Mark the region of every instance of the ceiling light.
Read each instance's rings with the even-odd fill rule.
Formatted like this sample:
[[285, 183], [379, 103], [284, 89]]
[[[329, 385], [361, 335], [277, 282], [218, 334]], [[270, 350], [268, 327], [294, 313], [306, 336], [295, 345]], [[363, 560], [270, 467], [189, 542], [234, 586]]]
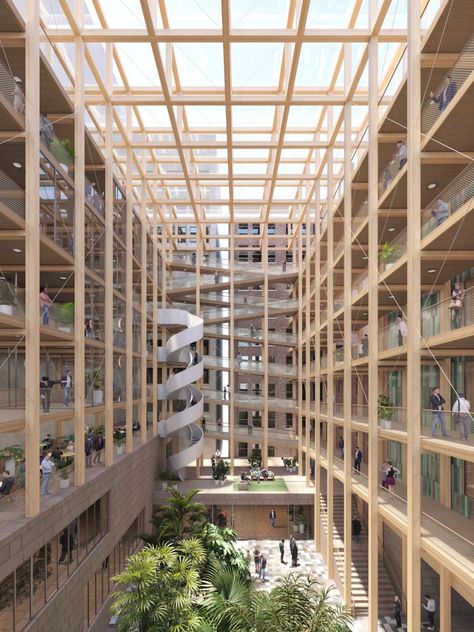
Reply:
[[394, 232], [396, 230], [395, 227], [390, 227], [389, 229], [388, 227], [388, 232]]
[[431, 274], [436, 272], [438, 270], [435, 268], [430, 268], [427, 270], [428, 271], [426, 272]]
[[22, 168], [22, 164], [16, 161], [12, 163], [13, 166], [18, 169]]
[[427, 185], [427, 189], [431, 190], [432, 189], [436, 188], [438, 186], [436, 182], [432, 182], [434, 183], [430, 183]]
[[23, 251], [19, 248], [12, 248], [12, 251], [15, 253], [20, 253]]
[[395, 296], [392, 294], [391, 294], [387, 296], [387, 298], [395, 300]]
[[59, 276], [60, 280], [67, 280], [67, 277], [65, 276], [60, 276], [60, 278]]
[[365, 312], [361, 315], [366, 316], [369, 314], [366, 312]]
[[365, 256], [361, 259], [365, 260], [368, 260], [368, 256]]

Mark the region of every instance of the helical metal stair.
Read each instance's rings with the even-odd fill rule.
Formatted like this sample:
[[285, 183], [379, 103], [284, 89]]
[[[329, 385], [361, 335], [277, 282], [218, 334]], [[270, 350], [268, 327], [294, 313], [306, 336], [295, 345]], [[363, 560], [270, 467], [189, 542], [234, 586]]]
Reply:
[[171, 335], [164, 346], [158, 348], [158, 362], [169, 363], [187, 363], [186, 368], [169, 376], [165, 384], [158, 385], [158, 398], [184, 402], [184, 408], [159, 422], [159, 436], [164, 437], [176, 436], [184, 431], [187, 435], [187, 444], [185, 448], [167, 458], [167, 471], [178, 474], [182, 479], [185, 467], [195, 461], [203, 452], [204, 438], [202, 429], [197, 423], [203, 415], [203, 396], [201, 392], [193, 383], [202, 378], [204, 367], [203, 358], [191, 351], [191, 345], [203, 338], [203, 323], [202, 319], [181, 309], [157, 309], [157, 324], [164, 327], [183, 329]]

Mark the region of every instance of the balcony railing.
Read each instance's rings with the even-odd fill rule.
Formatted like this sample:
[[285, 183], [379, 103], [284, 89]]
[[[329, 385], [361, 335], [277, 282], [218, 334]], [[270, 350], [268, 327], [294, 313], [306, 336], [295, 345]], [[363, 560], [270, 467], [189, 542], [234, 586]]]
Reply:
[[442, 300], [433, 305], [427, 307], [422, 310], [422, 335], [426, 338], [470, 325], [474, 323], [474, 287], [470, 287], [465, 290], [463, 299], [459, 308], [454, 308], [450, 307], [452, 304], [451, 297]]
[[454, 213], [468, 202], [474, 197], [474, 162], [471, 162], [440, 194], [434, 201], [423, 210], [422, 215], [421, 237], [424, 238], [445, 221]]
[[12, 74], [2, 61], [0, 61], [0, 92], [17, 113], [23, 115], [25, 111], [25, 96], [21, 87], [20, 86], [20, 80], [12, 75]]
[[0, 169], [0, 203], [1, 203], [21, 217], [25, 219], [25, 193], [18, 184], [2, 171]]
[[454, 64], [438, 87], [433, 91], [433, 95], [425, 106], [422, 111], [421, 126], [423, 133], [427, 133], [449, 105], [451, 101], [470, 75], [474, 69], [474, 36], [472, 36]]
[[406, 329], [406, 321], [404, 320], [400, 322], [398, 321], [386, 324], [383, 328], [379, 329], [379, 350], [384, 351], [403, 346], [406, 341], [406, 336], [403, 335]]
[[18, 318], [24, 317], [25, 302], [24, 289], [16, 287], [16, 286], [9, 282], [3, 277], [0, 276], [0, 313], [10, 316], [14, 316]]
[[379, 192], [380, 196], [384, 191], [386, 191], [399, 172], [407, 162], [407, 151], [406, 138], [397, 145], [393, 154], [389, 161], [382, 171], [382, 174], [379, 180]]
[[380, 246], [379, 255], [379, 271], [382, 273], [390, 269], [400, 258], [406, 254], [407, 242], [407, 231], [405, 229], [400, 233], [387, 245]]

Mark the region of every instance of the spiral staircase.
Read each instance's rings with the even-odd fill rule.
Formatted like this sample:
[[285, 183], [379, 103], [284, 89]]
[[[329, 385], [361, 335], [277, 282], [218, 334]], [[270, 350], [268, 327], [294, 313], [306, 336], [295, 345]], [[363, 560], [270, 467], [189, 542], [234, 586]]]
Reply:
[[176, 473], [180, 478], [184, 478], [184, 471], [186, 466], [191, 464], [203, 454], [204, 441], [203, 430], [197, 423], [203, 415], [203, 396], [201, 392], [193, 383], [202, 378], [204, 367], [203, 358], [192, 351], [190, 346], [203, 338], [203, 320], [183, 309], [157, 309], [157, 322], [160, 327], [180, 330], [169, 337], [164, 347], [158, 347], [158, 362], [165, 363], [183, 363], [187, 365], [184, 369], [169, 376], [165, 384], [158, 385], [158, 399], [163, 399], [173, 400], [175, 409], [181, 407], [182, 409], [159, 422], [159, 435], [164, 438], [169, 437], [179, 437], [186, 440], [186, 444], [184, 448], [167, 458], [167, 470], [172, 473]]

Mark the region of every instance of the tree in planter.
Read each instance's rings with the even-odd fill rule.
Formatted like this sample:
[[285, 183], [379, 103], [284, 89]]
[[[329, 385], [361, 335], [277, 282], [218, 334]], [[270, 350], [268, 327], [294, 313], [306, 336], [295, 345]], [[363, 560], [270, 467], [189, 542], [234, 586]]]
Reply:
[[220, 481], [224, 481], [227, 476], [230, 472], [230, 463], [221, 459], [215, 464], [213, 471], [213, 479]]
[[387, 395], [381, 393], [378, 397], [378, 418], [382, 421], [391, 422], [394, 412], [393, 407], [393, 403]]
[[[54, 461], [59, 478], [64, 481], [68, 481], [72, 470], [72, 466], [74, 462], [74, 457], [69, 457], [62, 459], [57, 459]], [[69, 486], [68, 485], [63, 486]]]
[[118, 429], [114, 431], [113, 436], [114, 439], [118, 448], [121, 448], [125, 440], [126, 436], [124, 431]]
[[154, 513], [151, 521], [155, 528], [155, 534], [151, 535], [146, 534], [141, 536], [144, 541], [151, 544], [156, 544], [166, 541], [179, 541], [183, 539], [195, 536], [199, 536], [208, 519], [207, 509], [202, 503], [198, 503], [194, 499], [199, 490], [191, 490], [183, 494], [177, 490], [169, 489], [170, 496], [165, 503]]
[[262, 464], [262, 458], [260, 454], [256, 454], [254, 453], [247, 459], [249, 464], [252, 469], [255, 468], [260, 468]]
[[[94, 391], [101, 391], [102, 393], [101, 399], [102, 399], [104, 386], [104, 376], [102, 371], [99, 367], [94, 369], [86, 372], [86, 379], [88, 387], [89, 392], [91, 388]], [[94, 401], [94, 404], [98, 404], [99, 402]]]

